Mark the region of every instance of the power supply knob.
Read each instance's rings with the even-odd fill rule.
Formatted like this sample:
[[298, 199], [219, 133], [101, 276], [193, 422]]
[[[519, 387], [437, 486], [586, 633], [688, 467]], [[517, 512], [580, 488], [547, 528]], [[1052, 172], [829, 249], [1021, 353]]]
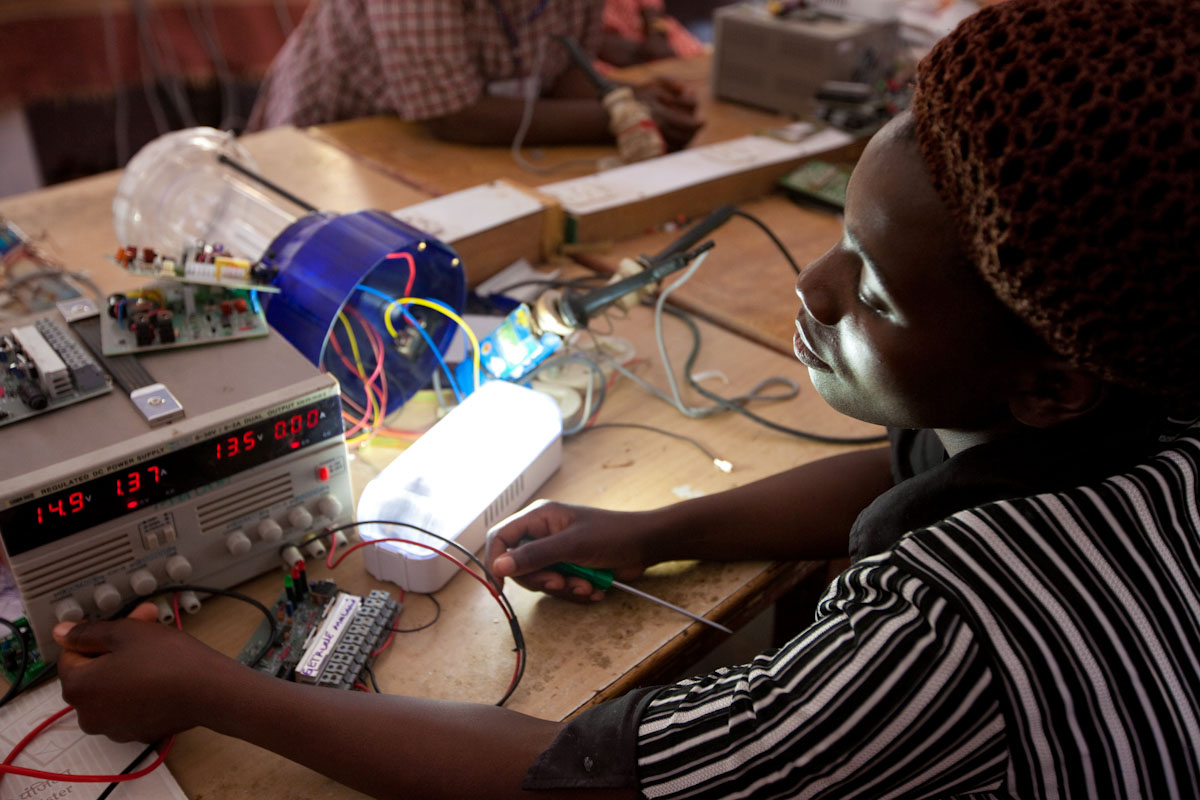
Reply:
[[77, 622], [83, 619], [84, 613], [80, 604], [73, 598], [70, 597], [60, 601], [53, 606], [53, 611], [58, 622]]
[[266, 519], [257, 526], [257, 532], [262, 541], [269, 543], [274, 543], [278, 541], [282, 538], [283, 529], [274, 519]]
[[166, 561], [165, 570], [168, 576], [175, 581], [182, 582], [188, 579], [192, 574], [193, 568], [189, 560], [185, 557], [181, 555], [176, 555], [171, 557]]
[[312, 524], [313, 518], [310, 512], [302, 506], [293, 507], [288, 513], [287, 518], [291, 526], [295, 528], [307, 531]]
[[252, 542], [243, 531], [235, 531], [227, 536], [225, 543], [228, 550], [233, 556], [240, 556], [245, 554], [251, 550]]
[[330, 494], [325, 494], [317, 501], [317, 508], [320, 513], [331, 520], [336, 518], [342, 509], [342, 503], [334, 496]]
[[111, 583], [102, 583], [96, 587], [93, 593], [93, 600], [100, 611], [105, 614], [110, 614], [115, 611], [120, 607], [122, 600], [120, 592]]
[[157, 580], [149, 570], [145, 569], [140, 569], [130, 574], [129, 579], [131, 588], [135, 594], [140, 596], [151, 594], [157, 587]]

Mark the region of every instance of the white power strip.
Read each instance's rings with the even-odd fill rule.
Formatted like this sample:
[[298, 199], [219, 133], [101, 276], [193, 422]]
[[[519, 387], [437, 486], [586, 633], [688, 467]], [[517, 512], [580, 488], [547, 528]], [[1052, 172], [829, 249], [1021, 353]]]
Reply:
[[[489, 528], [521, 508], [562, 463], [561, 416], [557, 403], [545, 394], [505, 381], [489, 381], [474, 392], [404, 451], [364, 488], [356, 510], [358, 520], [383, 520], [413, 524], [451, 540], [473, 552], [483, 546]], [[364, 549], [366, 570], [377, 578], [394, 582], [407, 591], [426, 593], [440, 589], [459, 570], [454, 564], [425, 547], [397, 542], [388, 542]], [[400, 525], [362, 525], [358, 531], [364, 540], [400, 538], [428, 544], [460, 559], [460, 554], [437, 539]]]

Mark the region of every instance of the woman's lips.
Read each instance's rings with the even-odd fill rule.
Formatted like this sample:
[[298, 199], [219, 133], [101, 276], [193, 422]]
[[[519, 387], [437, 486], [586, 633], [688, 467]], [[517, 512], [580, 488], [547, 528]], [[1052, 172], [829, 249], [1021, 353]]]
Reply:
[[796, 332], [793, 337], [793, 347], [796, 357], [807, 367], [821, 371], [832, 372], [831, 366], [817, 356], [810, 344], [808, 339], [799, 320], [796, 320]]

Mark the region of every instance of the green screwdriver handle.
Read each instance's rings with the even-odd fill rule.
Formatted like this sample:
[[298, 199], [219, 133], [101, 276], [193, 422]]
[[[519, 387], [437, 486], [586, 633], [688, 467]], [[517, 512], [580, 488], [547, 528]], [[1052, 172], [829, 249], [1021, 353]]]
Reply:
[[[547, 567], [548, 570], [556, 572], [565, 576], [582, 578], [592, 583], [594, 587], [602, 591], [609, 590], [614, 580], [613, 571], [608, 569], [584, 567], [570, 562], [559, 562]], [[534, 541], [533, 537], [526, 536], [521, 539], [522, 544]]]
[[579, 577], [591, 582], [595, 588], [604, 591], [610, 588], [614, 579], [613, 571], [608, 569], [584, 567], [570, 562], [559, 562], [547, 568], [566, 576]]

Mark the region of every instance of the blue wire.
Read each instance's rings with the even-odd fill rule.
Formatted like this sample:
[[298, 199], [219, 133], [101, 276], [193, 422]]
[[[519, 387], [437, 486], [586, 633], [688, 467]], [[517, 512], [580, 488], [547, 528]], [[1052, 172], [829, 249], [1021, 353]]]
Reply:
[[[441, 366], [447, 377], [450, 387], [458, 402], [462, 402], [464, 398], [456, 382], [452, 371], [447, 364], [441, 352], [429, 334], [408, 312], [404, 305], [400, 305], [400, 310], [406, 322], [420, 334], [433, 353], [436, 359]], [[390, 304], [397, 299], [371, 287], [358, 283], [355, 288], [363, 292], [375, 295], [385, 300]], [[429, 300], [438, 305], [444, 305], [437, 301]]]

